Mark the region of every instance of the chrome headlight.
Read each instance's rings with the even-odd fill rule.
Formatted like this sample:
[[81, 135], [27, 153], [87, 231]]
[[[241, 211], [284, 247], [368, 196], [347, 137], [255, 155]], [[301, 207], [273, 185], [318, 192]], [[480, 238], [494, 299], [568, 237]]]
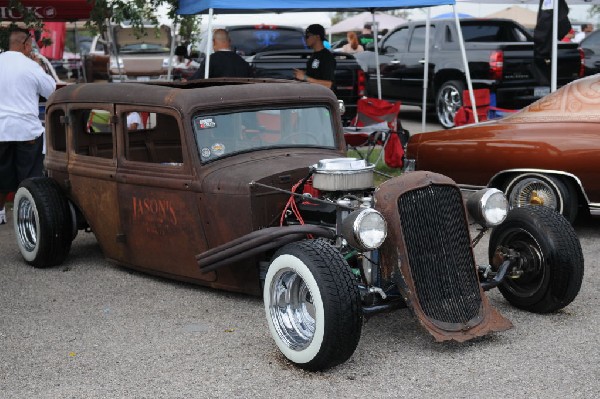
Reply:
[[354, 211], [347, 216], [342, 223], [342, 233], [347, 242], [353, 247], [363, 250], [372, 250], [377, 248], [382, 245], [387, 235], [387, 225], [383, 215], [374, 209], [370, 208]]
[[485, 227], [493, 227], [502, 223], [506, 218], [508, 211], [508, 202], [503, 192], [494, 188], [490, 188], [477, 191], [470, 196], [467, 202], [467, 208], [470, 214], [477, 223]]

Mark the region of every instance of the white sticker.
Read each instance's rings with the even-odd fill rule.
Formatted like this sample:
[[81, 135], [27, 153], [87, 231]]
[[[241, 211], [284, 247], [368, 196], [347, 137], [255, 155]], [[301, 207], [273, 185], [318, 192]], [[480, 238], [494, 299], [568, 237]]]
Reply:
[[225, 152], [225, 148], [224, 144], [220, 143], [216, 143], [212, 145], [211, 149], [214, 155], [217, 156], [222, 156]]
[[204, 158], [209, 158], [211, 156], [211, 152], [209, 148], [202, 148], [201, 151], [201, 157]]

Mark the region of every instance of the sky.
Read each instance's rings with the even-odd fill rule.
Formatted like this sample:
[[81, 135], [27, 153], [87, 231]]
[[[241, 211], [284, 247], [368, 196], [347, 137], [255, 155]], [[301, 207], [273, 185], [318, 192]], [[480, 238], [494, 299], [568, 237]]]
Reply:
[[[214, 25], [225, 25], [256, 24], [260, 23], [299, 26], [304, 27], [316, 22], [327, 28], [331, 25], [331, 18], [335, 13], [321, 12], [307, 12], [305, 13], [260, 14], [236, 15], [215, 15]], [[510, 7], [510, 4], [468, 4], [462, 3], [456, 5], [457, 11], [462, 13], [466, 13], [478, 17], [484, 17], [487, 15], [501, 10]], [[592, 22], [598, 23], [598, 17], [591, 21], [587, 14], [588, 6], [575, 6], [573, 5], [569, 14], [571, 21]], [[439, 6], [431, 8], [431, 13], [432, 17], [436, 15], [445, 13], [452, 12], [452, 6]], [[426, 15], [426, 9], [411, 9], [411, 19], [416, 20], [425, 19]], [[521, 6], [537, 12], [537, 5], [519, 5]], [[207, 21], [206, 16], [202, 20]], [[163, 20], [160, 22], [167, 22]]]

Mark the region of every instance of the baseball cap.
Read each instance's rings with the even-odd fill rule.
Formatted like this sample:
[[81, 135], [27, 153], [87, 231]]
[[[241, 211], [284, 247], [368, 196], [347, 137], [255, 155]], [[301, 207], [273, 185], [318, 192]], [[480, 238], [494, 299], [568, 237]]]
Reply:
[[319, 36], [321, 40], [325, 40], [325, 30], [323, 26], [319, 24], [312, 24], [307, 27], [305, 31], [305, 36], [308, 34], [318, 35]]

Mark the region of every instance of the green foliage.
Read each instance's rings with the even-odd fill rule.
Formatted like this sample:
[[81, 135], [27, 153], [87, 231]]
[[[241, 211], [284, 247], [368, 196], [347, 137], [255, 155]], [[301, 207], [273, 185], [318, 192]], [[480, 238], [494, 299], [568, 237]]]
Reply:
[[16, 23], [12, 22], [8, 26], [4, 27], [0, 27], [0, 50], [8, 50], [8, 40], [11, 32], [18, 29], [23, 29], [23, 24], [26, 29], [32, 29], [36, 30], [41, 31], [43, 25], [42, 21], [38, 20], [33, 12], [28, 10], [23, 6], [19, 0], [9, 0], [9, 7], [14, 9], [23, 16], [23, 19], [20, 28]]
[[[184, 41], [191, 42], [193, 37], [199, 32], [200, 17], [190, 16], [179, 17], [176, 13], [179, 0], [86, 0], [95, 3], [89, 19], [84, 26], [93, 34], [106, 31], [108, 22], [117, 23], [128, 21], [140, 36], [147, 34], [143, 25], [158, 25], [155, 11], [162, 5], [166, 5], [168, 10], [168, 16], [180, 25], [180, 33]], [[33, 12], [29, 12], [22, 4], [20, 0], [9, 0], [9, 6], [19, 11], [24, 17], [22, 22], [26, 27], [40, 31], [43, 29], [43, 21], [38, 20]], [[0, 27], [0, 48], [7, 49], [10, 32], [18, 27], [14, 22], [8, 27]]]

